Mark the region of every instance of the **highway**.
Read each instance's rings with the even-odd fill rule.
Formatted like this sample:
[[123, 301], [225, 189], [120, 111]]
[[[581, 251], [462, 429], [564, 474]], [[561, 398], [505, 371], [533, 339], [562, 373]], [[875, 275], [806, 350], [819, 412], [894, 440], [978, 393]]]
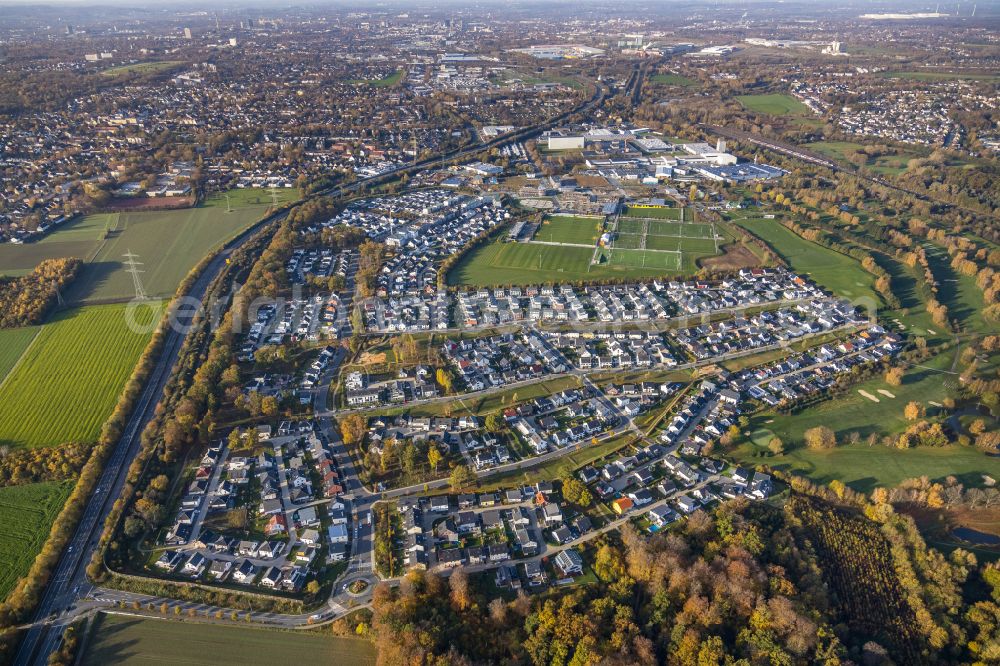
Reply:
[[[90, 586], [86, 579], [86, 569], [98, 540], [105, 520], [122, 491], [129, 467], [139, 450], [142, 432], [147, 422], [153, 418], [158, 400], [169, 379], [186, 335], [185, 326], [168, 326], [160, 355], [133, 410], [123, 434], [106, 462], [98, 484], [71, 539], [58, 562], [36, 612], [36, 624], [27, 632], [14, 663], [27, 664], [37, 652], [40, 663], [45, 663], [49, 654], [58, 647], [63, 623], [57, 619], [71, 611], [75, 600], [87, 594]], [[268, 217], [227, 244], [202, 271], [187, 294], [201, 301], [209, 286], [227, 265], [227, 260], [234, 250], [241, 246], [266, 224], [287, 214], [283, 212]], [[176, 321], [182, 325], [190, 321], [193, 312], [189, 310], [175, 314]], [[56, 622], [55, 627], [37, 621]]]
[[[140, 449], [141, 433], [155, 414], [157, 404], [170, 377], [186, 335], [183, 327], [173, 326], [168, 328], [159, 357], [128, 420], [122, 435], [106, 462], [96, 489], [89, 500], [83, 515], [52, 573], [30, 626], [15, 658], [15, 664], [46, 664], [49, 656], [59, 646], [62, 630], [82, 610], [77, 601], [84, 598], [93, 591], [86, 579], [86, 567], [91, 559], [105, 521], [124, 485], [128, 469]], [[314, 193], [305, 199], [323, 196], [345, 196], [445, 161], [460, 160], [511, 142], [526, 140], [578, 113], [584, 113], [603, 103], [608, 90], [600, 84], [595, 84], [593, 95], [582, 104], [545, 121], [499, 137], [487, 142], [461, 148], [374, 176]], [[269, 216], [226, 244], [201, 272], [185, 296], [201, 301], [213, 280], [225, 270], [228, 258], [266, 224], [285, 217], [288, 210], [282, 210]], [[352, 565], [371, 571], [370, 552], [370, 524], [367, 533], [353, 540]], [[370, 510], [372, 497], [358, 482], [350, 510], [360, 517]], [[360, 578], [372, 577], [371, 573], [355, 569], [344, 579], [348, 582]], [[181, 324], [193, 316], [193, 310], [185, 310], [174, 316]], [[339, 606], [332, 598], [329, 608], [320, 615], [327, 620]], [[337, 451], [338, 462], [353, 464], [345, 450]], [[300, 619], [289, 616], [290, 625]], [[325, 427], [331, 427], [328, 418]]]

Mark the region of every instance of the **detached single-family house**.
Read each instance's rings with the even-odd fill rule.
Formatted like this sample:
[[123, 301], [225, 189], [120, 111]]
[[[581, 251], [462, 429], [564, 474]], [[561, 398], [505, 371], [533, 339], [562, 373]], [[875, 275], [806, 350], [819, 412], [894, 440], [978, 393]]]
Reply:
[[583, 560], [579, 553], [574, 548], [569, 548], [558, 553], [555, 559], [555, 566], [561, 571], [564, 576], [573, 576], [583, 574]]

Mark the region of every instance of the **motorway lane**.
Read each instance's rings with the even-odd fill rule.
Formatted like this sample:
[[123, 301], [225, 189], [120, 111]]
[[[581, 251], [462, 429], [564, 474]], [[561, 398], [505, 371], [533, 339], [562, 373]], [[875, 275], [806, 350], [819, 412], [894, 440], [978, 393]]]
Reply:
[[[27, 634], [16, 657], [16, 664], [32, 663], [32, 658], [40, 644], [37, 663], [45, 663], [49, 654], [58, 646], [62, 626], [75, 598], [89, 588], [86, 578], [86, 566], [96, 545], [104, 522], [124, 484], [128, 467], [139, 450], [141, 435], [146, 423], [154, 416], [157, 403], [168, 380], [186, 335], [182, 328], [170, 326], [160, 356], [120, 439], [105, 466], [96, 490], [90, 499], [73, 537], [63, 554], [46, 589], [36, 614], [36, 621], [50, 619], [57, 626], [36, 625]], [[201, 300], [212, 281], [226, 265], [226, 261], [234, 249], [250, 238], [253, 234], [244, 234], [212, 261], [195, 281], [188, 294]], [[185, 316], [176, 316], [178, 323], [190, 323], [189, 310]]]

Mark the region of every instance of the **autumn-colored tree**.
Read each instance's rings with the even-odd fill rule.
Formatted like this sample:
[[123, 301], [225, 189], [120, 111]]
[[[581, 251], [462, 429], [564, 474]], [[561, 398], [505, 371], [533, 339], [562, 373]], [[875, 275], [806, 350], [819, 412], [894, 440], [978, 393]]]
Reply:
[[449, 578], [450, 599], [453, 607], [458, 611], [463, 611], [469, 607], [472, 603], [468, 576], [463, 569], [458, 569], [453, 571]]
[[436, 472], [437, 468], [443, 457], [443, 456], [439, 448], [436, 445], [432, 444], [428, 447], [427, 455], [428, 463], [433, 471]]
[[359, 414], [350, 414], [340, 419], [340, 429], [341, 435], [346, 446], [354, 446], [362, 441], [366, 430], [366, 423], [364, 418]]
[[904, 409], [904, 417], [908, 420], [915, 421], [921, 418], [925, 415], [926, 411], [925, 407], [921, 404], [915, 401], [910, 401]]
[[816, 426], [805, 431], [804, 438], [807, 447], [815, 450], [830, 449], [836, 447], [836, 437], [834, 431], [826, 426]]
[[904, 372], [902, 368], [898, 367], [891, 367], [885, 374], [884, 378], [887, 384], [891, 386], [901, 386]]
[[277, 415], [279, 406], [277, 398], [274, 396], [267, 396], [262, 399], [261, 404], [261, 412], [263, 415], [271, 417]]
[[562, 482], [562, 495], [565, 500], [570, 503], [580, 507], [588, 507], [593, 501], [593, 497], [587, 486], [578, 479], [574, 477], [567, 477]]

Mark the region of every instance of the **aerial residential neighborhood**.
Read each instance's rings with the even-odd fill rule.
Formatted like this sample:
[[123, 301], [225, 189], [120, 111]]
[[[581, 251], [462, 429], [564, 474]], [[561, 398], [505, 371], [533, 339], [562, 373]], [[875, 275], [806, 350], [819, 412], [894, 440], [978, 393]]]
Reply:
[[894, 0], [833, 6], [817, 2], [489, 3], [223, 3], [0, 0], [0, 665], [217, 664], [799, 665], [996, 664], [1000, 650], [1000, 130], [1000, 6], [997, 1], [933, 5]]

